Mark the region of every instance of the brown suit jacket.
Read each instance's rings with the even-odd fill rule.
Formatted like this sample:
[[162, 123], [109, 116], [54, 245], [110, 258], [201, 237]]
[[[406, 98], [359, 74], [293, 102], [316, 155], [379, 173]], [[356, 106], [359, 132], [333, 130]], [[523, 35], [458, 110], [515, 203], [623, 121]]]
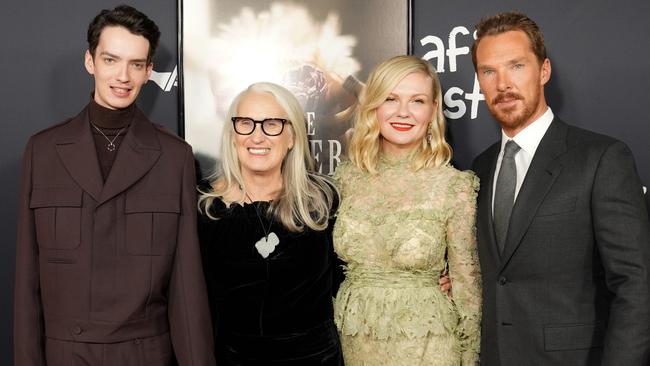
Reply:
[[[179, 365], [215, 365], [209, 312], [196, 232], [196, 205], [194, 160], [190, 146], [171, 133], [151, 123], [139, 109], [119, 149], [110, 174], [103, 183], [86, 109], [76, 117], [30, 137], [24, 156], [17, 244], [14, 333], [15, 365], [57, 365], [51, 354], [61, 352], [53, 348], [62, 341], [96, 344], [114, 344], [127, 341], [140, 345], [139, 340], [167, 334]], [[156, 364], [168, 364], [173, 356], [168, 342], [150, 347], [134, 347], [132, 357], [148, 359], [146, 352], [168, 353], [168, 360]]]

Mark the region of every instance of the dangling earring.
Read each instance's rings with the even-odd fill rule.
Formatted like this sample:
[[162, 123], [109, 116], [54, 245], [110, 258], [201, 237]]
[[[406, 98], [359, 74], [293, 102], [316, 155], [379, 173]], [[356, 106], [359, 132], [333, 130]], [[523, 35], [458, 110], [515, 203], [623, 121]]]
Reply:
[[433, 122], [430, 122], [430, 123], [427, 130], [426, 140], [428, 144], [430, 144], [432, 140], [432, 126]]

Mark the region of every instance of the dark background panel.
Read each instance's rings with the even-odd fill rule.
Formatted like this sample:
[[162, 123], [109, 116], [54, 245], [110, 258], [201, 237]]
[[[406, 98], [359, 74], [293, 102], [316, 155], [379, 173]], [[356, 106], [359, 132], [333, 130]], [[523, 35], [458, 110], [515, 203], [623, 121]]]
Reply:
[[[89, 100], [93, 82], [83, 66], [84, 54], [87, 47], [86, 32], [89, 22], [102, 8], [111, 8], [125, 1], [71, 0], [60, 2], [40, 0], [4, 1], [0, 13], [0, 36], [2, 50], [0, 54], [1, 85], [0, 90], [0, 114], [4, 131], [0, 135], [0, 190], [2, 195], [0, 207], [2, 242], [0, 246], [0, 365], [12, 365], [12, 326], [16, 215], [21, 157], [27, 139], [34, 133], [78, 113]], [[162, 72], [172, 72], [177, 60], [176, 0], [153, 1], [135, 0], [128, 3], [145, 13], [158, 24], [162, 32], [161, 44], [154, 60], [154, 70]], [[175, 86], [165, 92], [156, 83], [150, 82], [143, 89], [138, 104], [152, 120], [177, 132], [177, 95]], [[161, 79], [169, 79], [171, 75], [161, 75]]]
[[[555, 113], [570, 123], [610, 135], [625, 141], [632, 148], [644, 184], [650, 184], [650, 125], [646, 112], [650, 97], [649, 48], [645, 46], [650, 29], [650, 3], [644, 0], [631, 0], [622, 5], [603, 0], [545, 1], [481, 1], [457, 0], [453, 2], [413, 0], [413, 52], [420, 57], [437, 48], [432, 44], [422, 45], [421, 40], [427, 36], [437, 37], [446, 52], [449, 48], [451, 30], [463, 26], [470, 34], [458, 33], [454, 38], [457, 48], [471, 46], [473, 27], [480, 17], [505, 10], [517, 9], [527, 12], [543, 28], [554, 72], [546, 91], [548, 100]], [[21, 155], [27, 138], [37, 131], [77, 113], [88, 101], [93, 82], [83, 67], [83, 54], [86, 48], [85, 34], [89, 21], [101, 9], [115, 6], [122, 1], [82, 1], [50, 2], [43, 0], [3, 2], [0, 20], [2, 86], [0, 90], [0, 109], [4, 132], [0, 136], [0, 182], [2, 190], [0, 264], [0, 365], [12, 365], [12, 324], [16, 212]], [[456, 55], [457, 67], [452, 73], [447, 54], [441, 78], [445, 91], [455, 87], [450, 94], [450, 112], [460, 114], [459, 103], [466, 109], [461, 118], [449, 118], [450, 136], [455, 152], [455, 162], [461, 168], [468, 168], [476, 155], [499, 138], [499, 130], [474, 88], [474, 72], [469, 53]], [[147, 14], [159, 24], [163, 33], [161, 46], [154, 61], [154, 70], [169, 74], [158, 75], [159, 82], [167, 85], [175, 79], [172, 73], [176, 65], [176, 0], [152, 1], [137, 0], [128, 2]], [[154, 121], [176, 131], [178, 116], [176, 86], [164, 91], [153, 82], [142, 90], [139, 105]], [[476, 109], [476, 117], [472, 119], [472, 103]]]
[[[460, 114], [456, 105], [461, 101], [468, 111], [460, 118], [448, 118], [449, 136], [453, 146], [456, 166], [468, 170], [474, 157], [501, 137], [499, 127], [489, 114], [484, 102], [474, 99], [474, 71], [469, 50], [473, 41], [474, 26], [481, 17], [509, 10], [521, 10], [537, 22], [544, 34], [548, 53], [552, 66], [552, 77], [546, 88], [547, 101], [554, 113], [568, 123], [615, 137], [627, 143], [632, 150], [644, 185], [650, 186], [650, 119], [647, 114], [650, 97], [650, 73], [649, 69], [650, 49], [646, 46], [650, 28], [650, 2], [643, 0], [630, 0], [623, 4], [605, 0], [543, 1], [483, 1], [461, 0], [450, 2], [413, 0], [413, 53], [421, 57], [439, 48], [427, 36], [437, 37], [444, 45], [445, 58], [444, 72], [439, 73], [444, 90], [458, 88], [462, 93], [455, 93], [447, 108]], [[456, 71], [451, 71], [449, 53], [454, 54], [453, 39], [456, 43], [455, 49], [465, 47], [456, 58], [457, 66]], [[450, 38], [451, 31], [458, 26], [468, 29], [468, 36], [460, 33]], [[477, 107], [475, 119], [471, 114], [472, 99]], [[434, 66], [438, 64], [438, 57], [431, 60]]]

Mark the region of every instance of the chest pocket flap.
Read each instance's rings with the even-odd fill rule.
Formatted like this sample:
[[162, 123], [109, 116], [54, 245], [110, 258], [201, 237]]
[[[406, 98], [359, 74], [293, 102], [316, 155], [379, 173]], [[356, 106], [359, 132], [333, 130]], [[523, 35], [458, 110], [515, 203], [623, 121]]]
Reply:
[[81, 189], [76, 187], [44, 186], [46, 187], [33, 187], [29, 207], [34, 210], [34, 215], [36, 234], [39, 247], [49, 249], [75, 249], [80, 245], [81, 233], [81, 210], [83, 193]]
[[125, 207], [126, 223], [125, 238], [126, 252], [132, 255], [172, 255], [176, 247], [178, 224], [180, 209], [180, 195], [164, 196], [144, 195], [142, 196], [127, 196]]

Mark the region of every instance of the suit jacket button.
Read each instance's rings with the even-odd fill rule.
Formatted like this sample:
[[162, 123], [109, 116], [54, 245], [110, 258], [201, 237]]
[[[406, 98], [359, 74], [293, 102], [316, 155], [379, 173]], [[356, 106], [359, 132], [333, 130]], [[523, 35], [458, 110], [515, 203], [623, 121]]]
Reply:
[[504, 277], [500, 277], [498, 281], [499, 285], [503, 286], [504, 285], [507, 283], [507, 279]]
[[135, 345], [139, 345], [141, 344], [141, 340], [139, 339], [135, 339], [134, 342]]
[[74, 326], [72, 329], [73, 334], [78, 335], [80, 335], [83, 331], [83, 330], [80, 326], [76, 325], [78, 326]]

